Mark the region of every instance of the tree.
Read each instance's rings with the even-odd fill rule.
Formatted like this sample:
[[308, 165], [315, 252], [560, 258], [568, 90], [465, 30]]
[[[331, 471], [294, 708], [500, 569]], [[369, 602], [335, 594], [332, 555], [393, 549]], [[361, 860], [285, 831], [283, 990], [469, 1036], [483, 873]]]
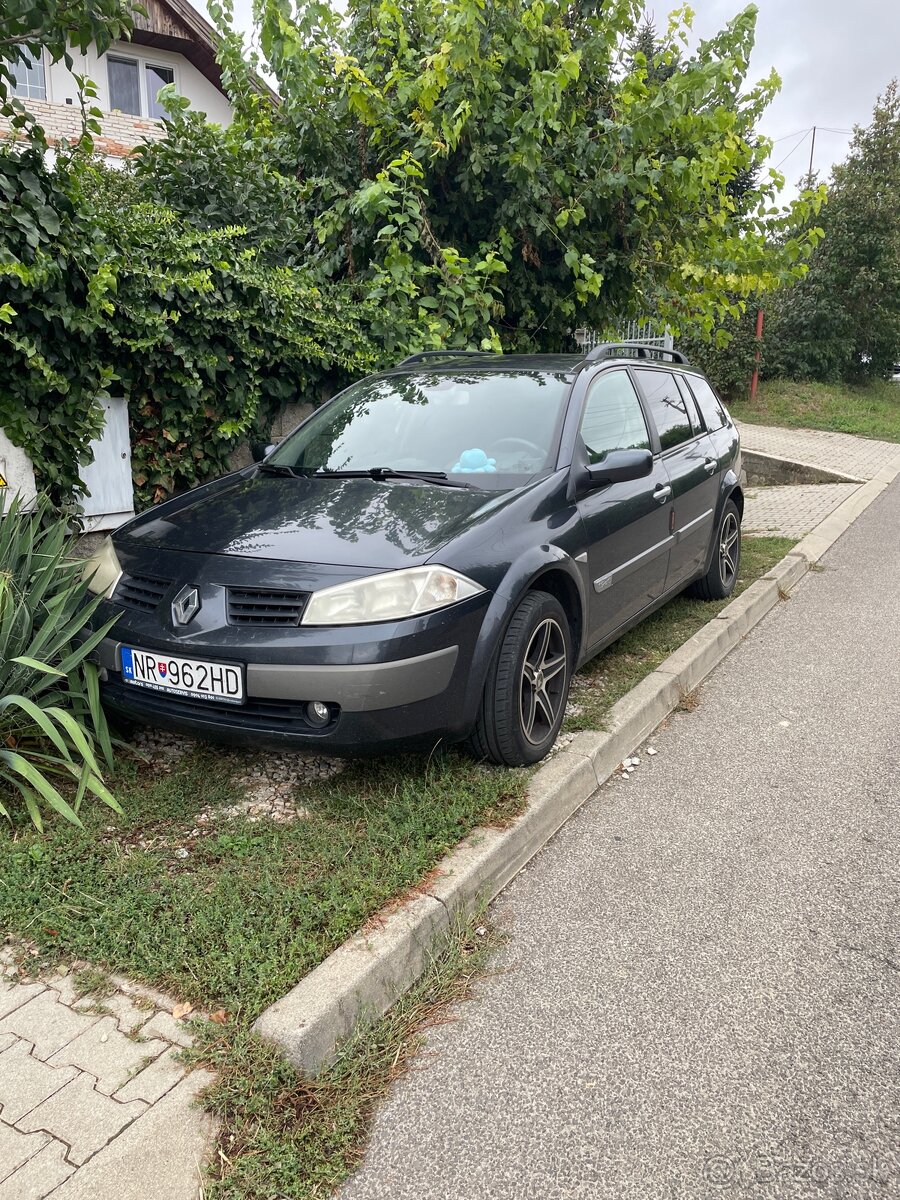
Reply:
[[[628, 314], [651, 313], [676, 326], [688, 321], [707, 331], [739, 312], [745, 298], [798, 276], [819, 234], [808, 218], [822, 198], [807, 193], [786, 212], [773, 207], [775, 177], [756, 178], [771, 146], [755, 134], [757, 121], [779, 86], [776, 75], [745, 87], [757, 13], [752, 6], [688, 54], [689, 9], [678, 10], [661, 39], [642, 20], [637, 0], [590, 0], [575, 5], [552, 0], [352, 0], [344, 22], [325, 0], [300, 0], [292, 16], [282, 0], [256, 0], [255, 11], [264, 65], [278, 80], [280, 103], [274, 119], [293, 137], [293, 162], [311, 235], [304, 247], [308, 265], [330, 280], [344, 279], [380, 304], [383, 317], [372, 332], [390, 354], [410, 346], [475, 345], [554, 349], [569, 345], [575, 325], [602, 327]], [[211, 5], [224, 35], [226, 78], [241, 80], [242, 60], [224, 9]], [[247, 139], [253, 139], [254, 117], [239, 86], [234, 93]], [[785, 229], [806, 222], [802, 236], [785, 236]]]
[[847, 160], [834, 168], [827, 207], [821, 221], [826, 235], [811, 257], [807, 277], [775, 300], [770, 372], [801, 378], [855, 381], [885, 377], [900, 354], [900, 93], [895, 79], [877, 100], [871, 124], [855, 128]]

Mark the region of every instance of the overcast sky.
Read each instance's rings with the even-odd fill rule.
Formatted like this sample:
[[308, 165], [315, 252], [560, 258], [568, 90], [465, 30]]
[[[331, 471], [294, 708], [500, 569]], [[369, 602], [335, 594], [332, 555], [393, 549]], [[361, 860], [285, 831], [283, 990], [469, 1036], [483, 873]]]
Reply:
[[[900, 3], [896, 0], [756, 0], [759, 11], [755, 49], [751, 63], [752, 78], [762, 77], [773, 65], [782, 79], [782, 88], [761, 122], [761, 132], [776, 140], [771, 165], [779, 165], [788, 183], [786, 194], [794, 190], [791, 186], [808, 168], [812, 136], [800, 133], [817, 125], [814, 167], [825, 180], [833, 163], [841, 161], [846, 153], [850, 135], [825, 131], [829, 129], [850, 130], [854, 124], [868, 124], [877, 96], [900, 71]], [[706, 37], [727, 22], [740, 7], [731, 0], [694, 0], [696, 34]], [[659, 16], [667, 10], [663, 7], [655, 9]]]
[[[755, 52], [751, 64], [751, 81], [764, 77], [774, 65], [782, 80], [782, 89], [763, 118], [761, 132], [776, 140], [770, 165], [779, 167], [786, 177], [785, 198], [795, 192], [794, 183], [809, 167], [812, 126], [816, 125], [814, 168], [826, 180], [832, 164], [845, 157], [850, 132], [854, 123], [867, 124], [878, 94], [900, 70], [900, 2], [896, 0], [756, 0], [759, 11]], [[744, 6], [737, 0], [693, 0], [696, 36], [705, 38], [719, 29]], [[236, 21], [246, 29], [250, 23], [251, 0], [235, 0]], [[649, 4], [648, 9], [662, 28], [672, 4]]]

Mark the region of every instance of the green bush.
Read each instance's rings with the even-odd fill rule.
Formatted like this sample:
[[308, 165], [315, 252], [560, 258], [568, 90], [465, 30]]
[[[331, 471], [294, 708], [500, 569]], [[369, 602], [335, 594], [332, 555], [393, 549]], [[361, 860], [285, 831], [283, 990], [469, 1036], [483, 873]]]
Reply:
[[371, 369], [378, 361], [365, 329], [368, 309], [341, 284], [318, 283], [304, 271], [278, 264], [239, 226], [200, 229], [163, 204], [146, 200], [142, 185], [127, 173], [109, 170], [83, 154], [69, 155], [48, 169], [34, 152], [22, 156], [0, 150], [0, 191], [9, 190], [16, 203], [5, 225], [0, 205], [0, 373], [6, 384], [0, 397], [0, 427], [32, 456], [41, 484], [59, 505], [80, 493], [79, 464], [88, 461], [90, 441], [103, 421], [98, 399], [113, 391], [126, 395], [130, 405], [135, 486], [138, 502], [147, 504], [225, 472], [236, 444], [286, 402], [320, 399], [325, 390]]
[[[0, 815], [12, 819], [12, 800], [19, 799], [36, 827], [42, 828], [42, 806], [48, 806], [74, 824], [80, 824], [78, 812], [88, 793], [118, 810], [116, 801], [103, 782], [97, 754], [112, 766], [112, 747], [100, 703], [96, 670], [86, 659], [110, 627], [110, 623], [77, 643], [100, 600], [90, 599], [81, 563], [69, 557], [72, 546], [64, 521], [52, 515], [49, 502], [42, 497], [33, 513], [23, 512], [15, 499], [4, 515], [4, 499], [0, 491], [0, 781], [7, 786], [0, 794]], [[68, 800], [59, 788], [68, 784]]]

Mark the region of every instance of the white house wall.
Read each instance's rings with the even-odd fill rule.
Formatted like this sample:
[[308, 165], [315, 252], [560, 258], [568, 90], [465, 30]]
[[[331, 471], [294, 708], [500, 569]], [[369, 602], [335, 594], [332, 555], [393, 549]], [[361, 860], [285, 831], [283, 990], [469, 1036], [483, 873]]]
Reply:
[[[62, 139], [73, 140], [80, 135], [81, 124], [77, 85], [72, 73], [90, 76], [96, 85], [98, 94], [95, 103], [103, 112], [101, 137], [95, 140], [95, 150], [110, 161], [122, 159], [147, 138], [155, 139], [164, 136], [160, 121], [110, 110], [106, 59], [92, 45], [85, 55], [73, 49], [73, 73], [69, 72], [63, 60], [45, 67], [47, 101], [28, 99], [24, 102], [44, 128], [51, 146]], [[180, 54], [125, 42], [112, 43], [109, 53], [174, 69], [176, 90], [190, 101], [192, 108], [204, 113], [214, 123], [228, 125], [232, 118], [232, 108], [226, 97], [189, 61]], [[0, 120], [0, 137], [9, 128], [5, 121]]]
[[[154, 63], [175, 69], [175, 89], [191, 102], [192, 107], [204, 113], [210, 121], [219, 124], [229, 124], [232, 118], [232, 108], [226, 97], [189, 61], [180, 54], [125, 42], [113, 42], [108, 53], [113, 55], [136, 60], [142, 63]], [[73, 72], [90, 76], [96, 84], [98, 92], [97, 105], [106, 113], [110, 111], [106, 58], [97, 54], [96, 47], [91, 46], [85, 55], [73, 50]], [[64, 61], [52, 65], [48, 72], [48, 101], [58, 104], [77, 103], [77, 86]]]

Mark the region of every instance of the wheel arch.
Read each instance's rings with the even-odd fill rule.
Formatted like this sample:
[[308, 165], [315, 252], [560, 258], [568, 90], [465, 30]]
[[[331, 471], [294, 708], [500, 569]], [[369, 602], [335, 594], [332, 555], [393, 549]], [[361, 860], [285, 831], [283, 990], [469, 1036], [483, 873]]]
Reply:
[[739, 515], [742, 522], [744, 513], [744, 495], [743, 490], [740, 484], [736, 483], [726, 495], [725, 500], [731, 499], [735, 504], [738, 510]]
[[573, 657], [573, 661], [577, 662], [579, 658], [584, 634], [584, 608], [581, 594], [572, 576], [567, 572], [556, 567], [550, 567], [532, 579], [525, 593], [532, 591], [543, 591], [553, 596], [561, 604], [569, 620]]

